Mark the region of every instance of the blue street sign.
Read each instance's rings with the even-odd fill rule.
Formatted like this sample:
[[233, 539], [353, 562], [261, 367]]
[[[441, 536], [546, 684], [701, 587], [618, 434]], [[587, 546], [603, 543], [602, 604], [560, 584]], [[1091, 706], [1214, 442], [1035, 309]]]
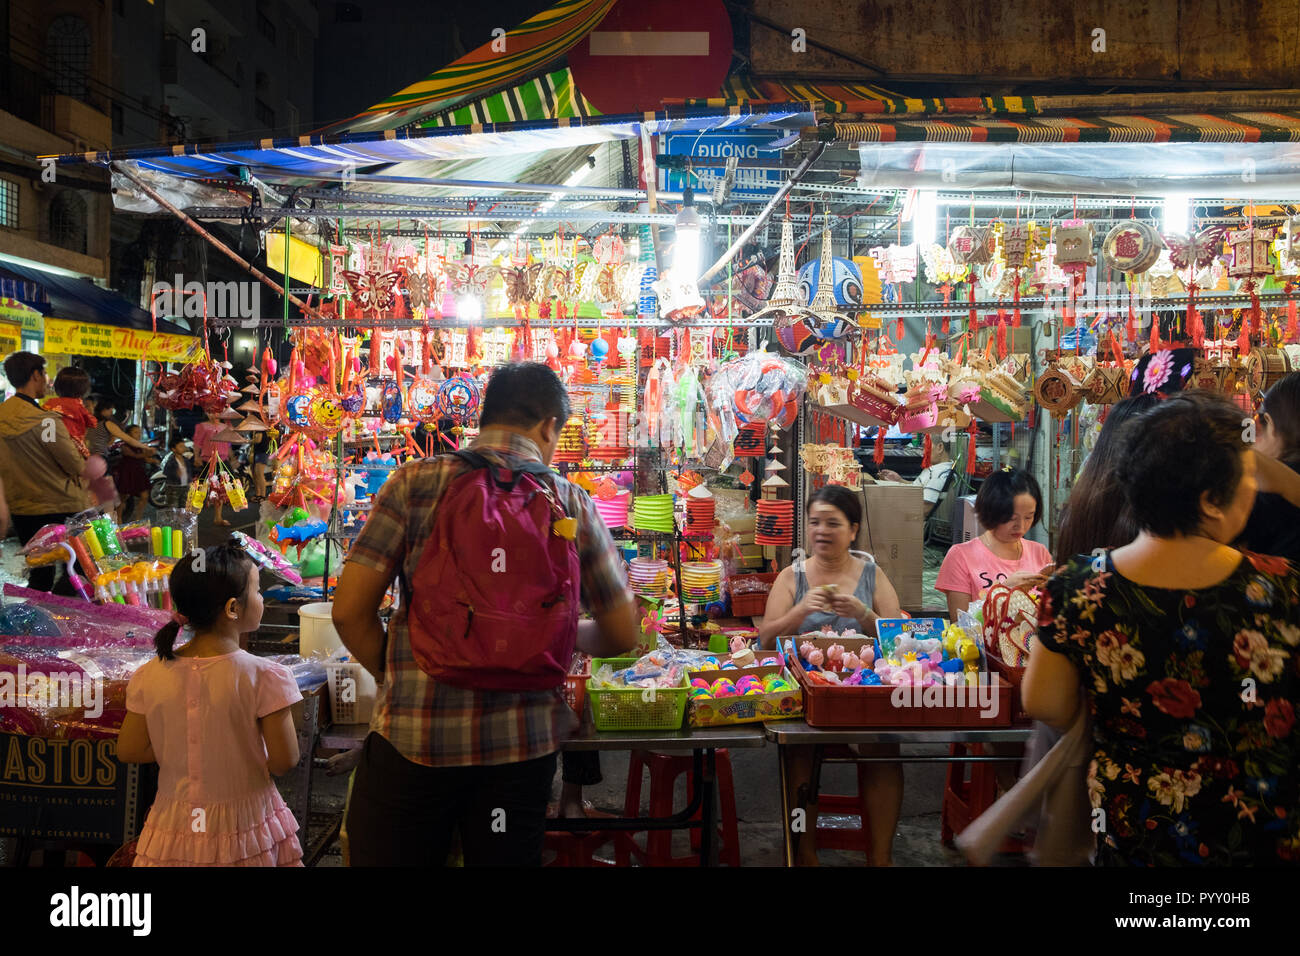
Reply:
[[[665, 154], [677, 156], [690, 156], [696, 158], [694, 177], [688, 177], [684, 171], [667, 170], [663, 189], [676, 192], [689, 184], [698, 194], [711, 191], [716, 180], [723, 176], [726, 159], [734, 154], [743, 160], [770, 160], [773, 166], [780, 166], [781, 148], [767, 148], [778, 136], [773, 130], [738, 130], [700, 133], [684, 133], [668, 134], [665, 138]], [[742, 166], [737, 171], [733, 192], [749, 195], [774, 194], [784, 178], [781, 169], [748, 169]]]

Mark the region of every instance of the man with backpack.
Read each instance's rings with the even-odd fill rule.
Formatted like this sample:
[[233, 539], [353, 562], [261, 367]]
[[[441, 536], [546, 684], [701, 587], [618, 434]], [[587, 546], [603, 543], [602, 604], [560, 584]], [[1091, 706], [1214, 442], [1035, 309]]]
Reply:
[[[353, 865], [443, 865], [457, 829], [467, 865], [538, 865], [541, 859], [546, 814], [560, 746], [578, 724], [559, 692], [575, 648], [598, 657], [619, 656], [637, 643], [635, 610], [611, 536], [587, 494], [548, 469], [570, 409], [565, 388], [553, 371], [537, 362], [497, 368], [484, 393], [478, 438], [467, 451], [405, 464], [384, 484], [347, 559], [335, 596], [333, 621], [353, 657], [384, 682], [354, 780], [347, 822]], [[377, 613], [394, 578], [401, 582], [400, 602], [385, 633]], [[578, 622], [580, 602], [593, 620]]]

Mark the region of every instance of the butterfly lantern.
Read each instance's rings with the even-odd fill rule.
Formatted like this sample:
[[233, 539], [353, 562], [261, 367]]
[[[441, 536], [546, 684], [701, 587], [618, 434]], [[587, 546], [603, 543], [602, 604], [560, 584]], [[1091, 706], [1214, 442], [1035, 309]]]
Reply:
[[369, 270], [361, 271], [345, 270], [341, 273], [351, 292], [353, 301], [363, 316], [377, 318], [392, 314], [396, 302], [398, 284], [402, 277], [402, 273], [398, 271], [385, 271]]
[[[1188, 296], [1187, 315], [1187, 327], [1192, 337], [1193, 345], [1200, 348], [1204, 340], [1204, 330], [1203, 323], [1195, 309], [1195, 294], [1197, 290], [1196, 275], [1211, 264], [1219, 254], [1225, 230], [1221, 227], [1210, 227], [1185, 236], [1167, 235], [1163, 237], [1170, 250], [1170, 261], [1176, 271], [1188, 270], [1187, 292]], [[1156, 338], [1155, 324], [1153, 320], [1151, 337]]]

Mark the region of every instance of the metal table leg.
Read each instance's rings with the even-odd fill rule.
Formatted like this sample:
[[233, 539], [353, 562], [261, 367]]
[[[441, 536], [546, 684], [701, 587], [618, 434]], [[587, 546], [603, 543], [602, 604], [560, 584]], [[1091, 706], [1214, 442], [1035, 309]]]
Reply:
[[786, 867], [793, 867], [795, 850], [795, 836], [792, 831], [792, 809], [788, 791], [787, 746], [778, 743], [777, 754], [783, 819], [782, 824], [783, 846]]
[[[705, 867], [718, 866], [716, 803], [714, 789], [716, 782], [716, 750], [708, 749], [704, 754], [701, 762], [701, 751], [695, 751], [695, 764], [693, 769], [696, 777], [695, 784], [697, 788], [702, 788], [700, 851], [700, 866]], [[703, 772], [701, 780], [701, 764], [703, 764]]]

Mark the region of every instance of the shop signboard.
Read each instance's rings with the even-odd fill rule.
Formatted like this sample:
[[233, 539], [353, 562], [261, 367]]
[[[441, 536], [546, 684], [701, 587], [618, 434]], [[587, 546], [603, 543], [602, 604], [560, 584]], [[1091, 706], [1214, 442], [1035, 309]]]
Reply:
[[6, 319], [0, 319], [0, 357], [5, 357], [21, 349], [22, 327], [21, 323], [10, 321]]
[[135, 836], [139, 808], [138, 790], [140, 775], [138, 766], [120, 763], [115, 756], [115, 739], [55, 738], [0, 732], [0, 838], [20, 837], [120, 845]]
[[163, 363], [187, 363], [197, 359], [202, 352], [202, 343], [198, 337], [152, 332], [141, 330], [47, 318], [45, 322], [45, 338], [44, 351], [52, 353], [153, 361]]

